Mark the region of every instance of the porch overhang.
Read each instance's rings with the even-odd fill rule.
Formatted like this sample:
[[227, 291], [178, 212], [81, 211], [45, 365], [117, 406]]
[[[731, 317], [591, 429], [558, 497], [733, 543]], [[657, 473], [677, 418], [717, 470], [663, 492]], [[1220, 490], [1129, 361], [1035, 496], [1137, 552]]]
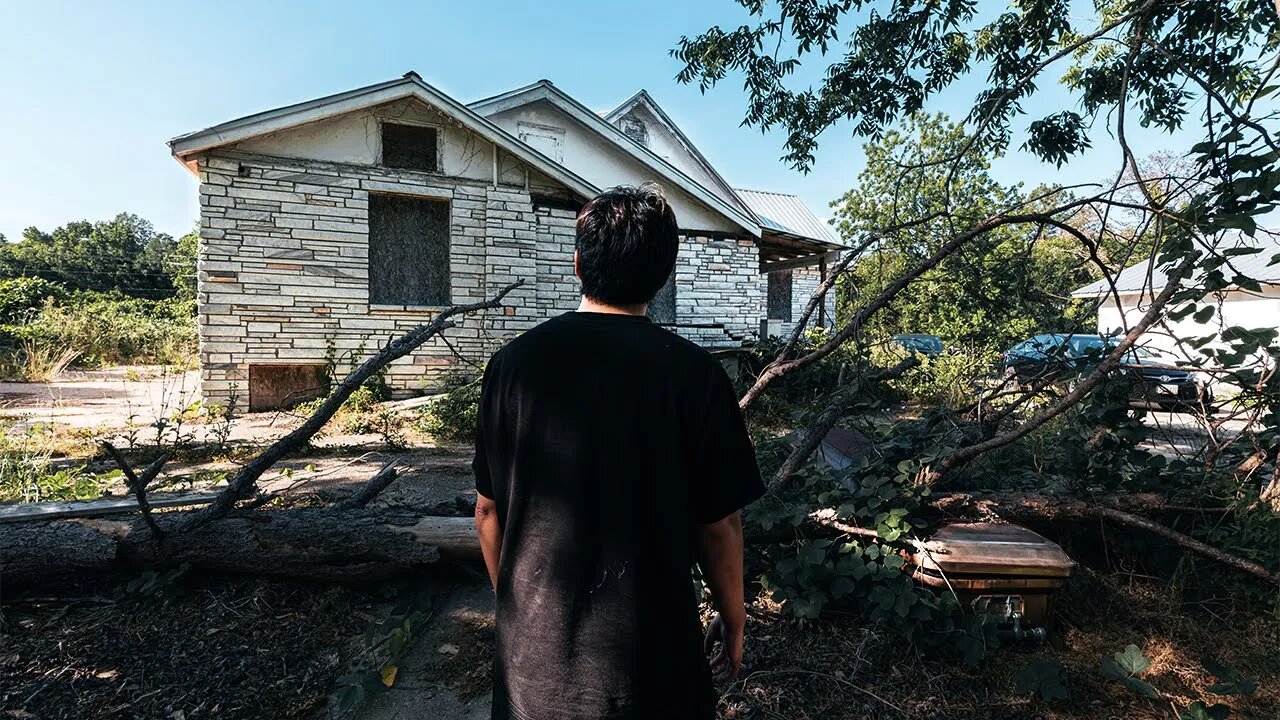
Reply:
[[757, 243], [759, 250], [759, 268], [762, 273], [812, 266], [834, 258], [845, 246], [835, 243], [807, 238], [796, 234], [774, 231], [766, 229]]

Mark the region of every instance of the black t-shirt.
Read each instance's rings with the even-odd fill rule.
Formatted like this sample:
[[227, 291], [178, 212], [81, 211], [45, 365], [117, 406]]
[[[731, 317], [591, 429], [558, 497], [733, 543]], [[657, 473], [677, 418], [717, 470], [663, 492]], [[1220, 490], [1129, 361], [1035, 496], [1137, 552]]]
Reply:
[[719, 521], [764, 493], [752, 446], [727, 375], [717, 361], [704, 350], [639, 316], [570, 312], [535, 327], [496, 353], [486, 368], [479, 412], [475, 471], [478, 493], [495, 500], [503, 534], [497, 592], [497, 650], [493, 717], [538, 720], [617, 718], [713, 718], [716, 699], [702, 645], [692, 573], [695, 524]]

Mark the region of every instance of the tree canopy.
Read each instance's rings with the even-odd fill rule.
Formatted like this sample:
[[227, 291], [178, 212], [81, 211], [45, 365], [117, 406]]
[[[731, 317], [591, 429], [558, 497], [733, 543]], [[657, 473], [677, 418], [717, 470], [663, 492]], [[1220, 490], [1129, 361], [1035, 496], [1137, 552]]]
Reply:
[[[864, 147], [867, 161], [853, 188], [833, 203], [835, 228], [848, 239], [919, 217], [925, 220], [888, 235], [853, 265], [838, 287], [841, 314], [846, 314], [884, 290], [888, 283], [937, 250], [954, 232], [958, 219], [949, 210], [972, 222], [991, 215], [1003, 207], [1054, 194], [1053, 188], [1038, 187], [1027, 193], [1021, 185], [1005, 186], [990, 176], [987, 158], [970, 154], [952, 170], [939, 161], [959, 153], [969, 139], [961, 126], [940, 115], [917, 114], [908, 118], [901, 129], [890, 130]], [[949, 342], [1000, 349], [1037, 332], [1084, 331], [1086, 307], [1070, 298], [1071, 290], [1095, 278], [1075, 240], [1054, 227], [1004, 226], [974, 240], [898, 295], [867, 323], [873, 337], [882, 338], [899, 333], [931, 333]]]
[[26, 228], [20, 241], [0, 244], [0, 278], [35, 277], [58, 283], [69, 289], [116, 290], [138, 297], [164, 297], [175, 294], [180, 288], [192, 288], [195, 270], [194, 240], [186, 237], [179, 241], [164, 233], [157, 233], [151, 223], [133, 213], [121, 213], [109, 220], [91, 222], [86, 220], [70, 222], [46, 232], [34, 227]]

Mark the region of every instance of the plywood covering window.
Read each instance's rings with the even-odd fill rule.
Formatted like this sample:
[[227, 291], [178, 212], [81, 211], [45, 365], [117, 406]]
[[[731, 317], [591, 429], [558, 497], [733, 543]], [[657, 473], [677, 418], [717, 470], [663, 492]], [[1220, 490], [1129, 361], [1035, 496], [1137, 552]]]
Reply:
[[647, 314], [654, 323], [671, 324], [676, 324], [676, 293], [675, 272], [674, 270], [649, 304]]
[[783, 270], [768, 273], [767, 304], [767, 318], [771, 320], [777, 320], [788, 322], [792, 321], [792, 270]]
[[450, 207], [447, 201], [410, 196], [370, 194], [369, 199], [369, 300], [371, 304], [426, 306], [450, 305]]
[[434, 172], [438, 170], [439, 131], [434, 127], [399, 124], [385, 122], [381, 124], [383, 166]]

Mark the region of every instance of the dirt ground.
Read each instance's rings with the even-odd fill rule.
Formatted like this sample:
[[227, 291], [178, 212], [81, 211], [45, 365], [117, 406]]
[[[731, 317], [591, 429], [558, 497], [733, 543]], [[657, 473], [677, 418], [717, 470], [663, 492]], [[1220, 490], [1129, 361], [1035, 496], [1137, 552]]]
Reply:
[[[333, 699], [405, 592], [428, 594], [430, 608], [417, 617], [390, 687], [374, 687], [351, 717], [360, 720], [476, 720], [487, 717], [493, 642], [493, 600], [479, 567], [401, 585], [375, 588], [330, 587], [240, 578], [142, 575], [52, 598], [28, 598], [0, 606], [0, 718], [163, 718], [171, 720], [202, 718], [335, 718]], [[1066, 529], [1040, 529], [1082, 563], [1063, 596], [1060, 630], [1044, 648], [1003, 648], [977, 668], [915, 648], [891, 631], [838, 608], [811, 623], [797, 624], [763, 594], [751, 603], [745, 670], [737, 682], [723, 690], [721, 716], [734, 719], [802, 718], [1174, 718], [1193, 701], [1229, 703], [1234, 718], [1280, 718], [1280, 642], [1274, 617], [1275, 598], [1230, 596], [1213, 587], [1186, 587], [1192, 573], [1138, 563], [1144, 552], [1097, 545], [1094, 532], [1077, 542]], [[379, 435], [351, 435], [330, 431], [302, 456], [288, 458], [264, 478], [266, 488], [333, 499], [352, 491], [392, 457], [400, 460], [401, 475], [376, 503], [464, 509], [474, 498], [469, 445], [438, 445], [414, 436], [409, 449], [391, 451]], [[0, 383], [0, 416], [11, 419], [10, 434], [49, 421], [118, 437], [128, 425], [144, 428], [186, 402], [192, 378], [125, 370], [79, 376], [45, 386]], [[1163, 694], [1160, 700], [1143, 699], [1098, 673], [1101, 661], [1132, 642], [1153, 660], [1149, 680]], [[1071, 698], [1047, 703], [1016, 691], [1014, 677], [1033, 656], [1059, 661]], [[1214, 655], [1259, 679], [1259, 692], [1248, 698], [1214, 696], [1206, 690], [1212, 680], [1198, 663], [1204, 655]], [[284, 412], [238, 418], [231, 428], [231, 444], [249, 447], [275, 439], [296, 425], [298, 418]], [[166, 490], [210, 487], [240, 459], [176, 461], [167, 469]], [[1202, 431], [1186, 418], [1163, 412], [1148, 419], [1176, 454], [1203, 442]], [[747, 575], [755, 577], [764, 569], [752, 551]], [[204, 438], [210, 429], [196, 425], [193, 437]]]

